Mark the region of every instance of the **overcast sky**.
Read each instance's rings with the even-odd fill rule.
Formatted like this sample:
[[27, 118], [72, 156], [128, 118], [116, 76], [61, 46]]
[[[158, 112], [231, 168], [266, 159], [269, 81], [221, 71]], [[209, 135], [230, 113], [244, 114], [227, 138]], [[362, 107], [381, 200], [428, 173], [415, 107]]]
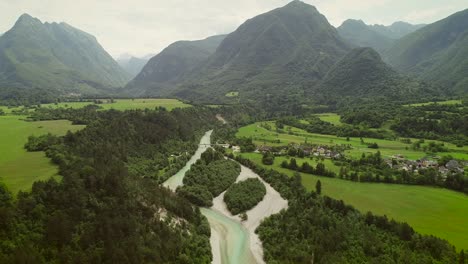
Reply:
[[[21, 14], [26, 13], [38, 18], [44, 22], [66, 22], [71, 25], [94, 35], [105, 49], [114, 57], [127, 53], [138, 56], [159, 52], [172, 42], [179, 40], [188, 40], [201, 39], [212, 35], [230, 33], [247, 19], [280, 6], [287, 4], [289, 0], [78, 0], [0, 0], [0, 33], [9, 30]], [[321, 13], [325, 15], [333, 26], [338, 26], [345, 20], [349, 18], [361, 19], [370, 24], [390, 24], [396, 21], [406, 21], [412, 23], [430, 23], [443, 18], [455, 12], [468, 8], [468, 0], [304, 0], [310, 4], [315, 5]]]

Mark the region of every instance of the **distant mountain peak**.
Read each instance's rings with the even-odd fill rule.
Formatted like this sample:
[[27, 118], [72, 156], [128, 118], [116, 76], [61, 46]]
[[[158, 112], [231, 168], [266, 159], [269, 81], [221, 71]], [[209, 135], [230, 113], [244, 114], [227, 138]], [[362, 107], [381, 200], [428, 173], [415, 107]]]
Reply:
[[295, 0], [282, 7], [277, 9], [278, 10], [292, 10], [306, 12], [313, 12], [319, 14], [319, 13], [316, 7], [312, 5], [306, 3], [299, 0]]
[[360, 19], [349, 19], [345, 20], [342, 24], [361, 24], [366, 25], [364, 21]]
[[397, 21], [393, 23], [392, 22], [391, 26], [406, 25], [410, 26], [413, 25], [409, 23], [404, 21]]
[[20, 16], [15, 24], [15, 26], [25, 25], [28, 26], [36, 24], [42, 24], [42, 23], [39, 19], [35, 18], [30, 15], [26, 13], [25, 13]]
[[311, 5], [305, 3], [305, 2], [298, 0], [294, 0], [292, 1], [285, 6], [288, 7], [296, 7], [311, 6]]
[[92, 35], [64, 23], [48, 22], [44, 23], [28, 14], [23, 14], [18, 19], [14, 26], [0, 38], [0, 86], [16, 88], [43, 89], [58, 95], [63, 95], [69, 92], [95, 94], [105, 90], [113, 90], [126, 84], [129, 77], [101, 46]]
[[391, 45], [392, 41], [391, 39], [373, 30], [373, 28], [361, 20], [349, 19], [344, 21], [341, 26], [337, 28], [337, 30], [341, 37], [346, 40], [350, 43], [356, 46], [361, 47], [371, 47], [379, 52], [383, 52], [385, 50]]

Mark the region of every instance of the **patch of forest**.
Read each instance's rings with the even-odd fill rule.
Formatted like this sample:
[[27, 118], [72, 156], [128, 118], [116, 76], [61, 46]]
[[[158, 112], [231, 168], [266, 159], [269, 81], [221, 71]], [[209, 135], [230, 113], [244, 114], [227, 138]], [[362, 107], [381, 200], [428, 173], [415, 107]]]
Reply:
[[236, 180], [240, 172], [240, 165], [232, 160], [225, 159], [222, 153], [210, 148], [201, 155], [201, 159], [194, 163], [183, 179], [184, 186], [178, 188], [177, 192], [180, 196], [184, 197], [196, 205], [209, 207], [213, 205], [212, 200], [231, 186]]
[[245, 212], [255, 207], [258, 203], [262, 201], [266, 193], [266, 187], [259, 179], [255, 178], [250, 178], [243, 181], [233, 184], [227, 191], [224, 196], [224, 200], [230, 212], [234, 215]]

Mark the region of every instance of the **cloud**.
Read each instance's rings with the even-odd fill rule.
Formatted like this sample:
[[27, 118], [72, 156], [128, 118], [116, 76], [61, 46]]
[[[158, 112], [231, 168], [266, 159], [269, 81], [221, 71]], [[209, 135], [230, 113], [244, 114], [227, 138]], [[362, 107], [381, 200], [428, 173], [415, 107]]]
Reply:
[[[289, 0], [150, 0], [41, 0], [0, 0], [0, 32], [7, 31], [22, 13], [28, 13], [44, 21], [55, 22], [63, 21], [96, 36], [100, 43], [115, 57], [125, 53], [129, 53], [140, 56], [150, 53], [157, 53], [170, 44], [178, 40], [190, 40], [201, 39], [212, 35], [230, 33], [246, 20], [257, 15], [286, 4]], [[303, 0], [317, 7], [321, 13], [325, 15], [333, 25], [338, 26], [347, 18], [360, 18], [367, 22], [378, 23], [389, 23], [406, 18], [412, 22], [418, 22], [442, 14], [436, 12], [437, 8], [445, 7], [448, 5], [436, 0], [412, 0], [411, 3], [420, 2], [416, 5], [410, 6], [407, 0]], [[464, 5], [457, 0], [445, 0], [454, 3], [453, 9]], [[419, 11], [421, 6], [430, 7], [425, 10]]]
[[418, 10], [411, 12], [405, 16], [404, 15], [404, 20], [410, 22], [425, 23], [429, 23], [433, 21], [434, 17], [441, 17], [439, 18], [445, 17], [457, 11], [457, 7], [453, 5], [448, 6], [433, 8]]

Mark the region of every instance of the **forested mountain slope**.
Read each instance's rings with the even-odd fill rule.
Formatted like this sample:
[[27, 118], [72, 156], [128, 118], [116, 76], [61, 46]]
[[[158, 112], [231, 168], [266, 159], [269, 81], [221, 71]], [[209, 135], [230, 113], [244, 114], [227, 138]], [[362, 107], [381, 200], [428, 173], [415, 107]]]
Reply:
[[156, 56], [152, 57], [137, 76], [125, 88], [133, 94], [148, 95], [162, 95], [170, 93], [187, 75], [203, 62], [207, 60], [209, 56], [213, 54], [221, 42], [226, 37], [222, 35], [207, 38], [203, 40], [193, 41], [180, 41], [173, 43]]
[[455, 93], [464, 94], [468, 93], [468, 78], [467, 74], [468, 68], [468, 10], [464, 10], [432, 24], [410, 34], [396, 42], [386, 55], [386, 59], [391, 65], [404, 72], [409, 72], [426, 80], [442, 86]]
[[438, 94], [435, 90], [419, 81], [403, 75], [397, 72], [383, 62], [379, 54], [371, 48], [356, 48], [350, 52], [331, 69], [325, 77], [318, 90], [317, 97], [327, 98], [330, 100], [338, 100], [343, 97], [373, 98], [378, 97], [384, 97], [390, 100], [407, 100], [411, 98], [421, 98], [425, 96]]
[[224, 96], [230, 92], [238, 92], [242, 100], [246, 101], [251, 100], [255, 101], [266, 100], [271, 97], [298, 94], [302, 94], [303, 90], [319, 82], [330, 68], [350, 49], [350, 45], [339, 36], [336, 30], [316, 8], [300, 1], [293, 1], [287, 5], [248, 20], [234, 32], [228, 35], [205, 64], [195, 71], [191, 75], [175, 94], [180, 97], [201, 102], [228, 102], [234, 99]]
[[43, 23], [39, 20], [24, 13], [18, 20], [13, 28], [0, 37], [0, 96], [4, 99], [18, 94], [25, 90], [41, 89], [56, 96], [73, 93], [78, 94], [95, 94], [105, 91], [115, 91], [115, 87], [122, 87], [128, 80], [128, 76], [114, 60], [100, 45], [94, 36], [79, 30], [65, 23]]

